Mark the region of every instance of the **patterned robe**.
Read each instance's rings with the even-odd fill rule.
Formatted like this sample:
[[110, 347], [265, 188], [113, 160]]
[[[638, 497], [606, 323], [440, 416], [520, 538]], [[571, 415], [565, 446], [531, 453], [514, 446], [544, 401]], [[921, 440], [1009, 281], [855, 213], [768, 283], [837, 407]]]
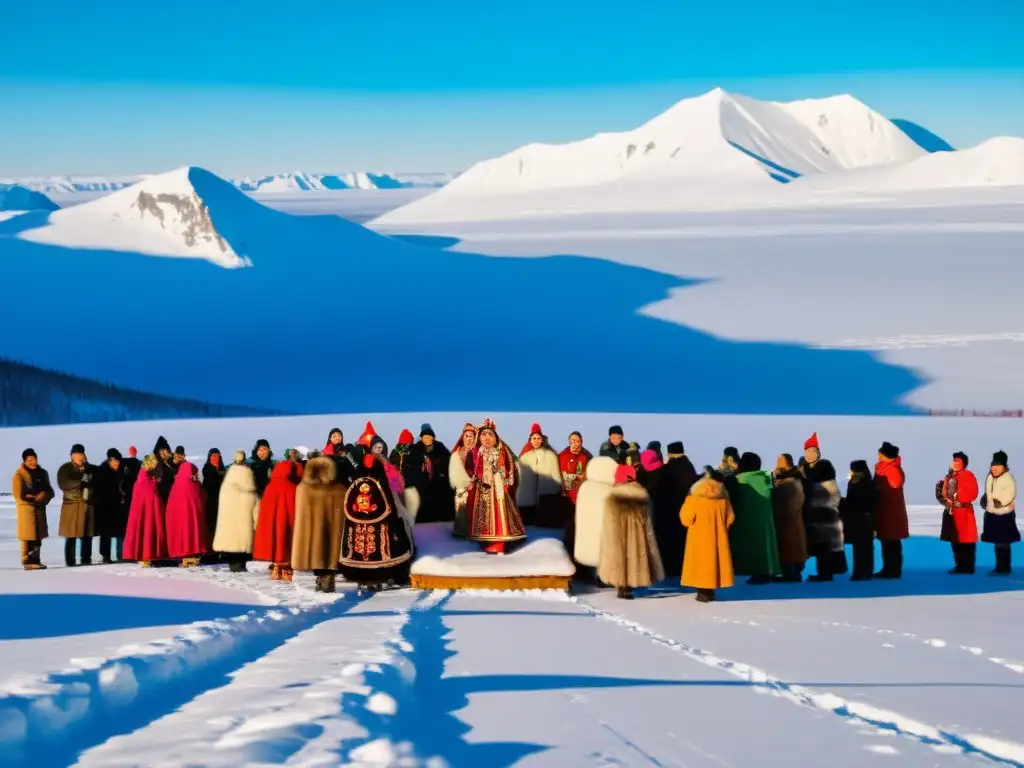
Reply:
[[365, 569], [388, 569], [405, 563], [411, 559], [413, 548], [405, 523], [401, 517], [382, 462], [372, 461], [372, 467], [366, 468], [347, 490], [344, 503], [344, 519], [342, 531], [342, 549], [340, 562], [343, 569], [349, 568], [361, 571]]
[[518, 483], [518, 468], [514, 457], [503, 443], [499, 442], [495, 447], [486, 448], [478, 444], [466, 457], [466, 471], [474, 481], [470, 487], [467, 500], [468, 520], [468, 539], [479, 542], [512, 542], [524, 539], [526, 534], [521, 515], [516, 504], [516, 491]]

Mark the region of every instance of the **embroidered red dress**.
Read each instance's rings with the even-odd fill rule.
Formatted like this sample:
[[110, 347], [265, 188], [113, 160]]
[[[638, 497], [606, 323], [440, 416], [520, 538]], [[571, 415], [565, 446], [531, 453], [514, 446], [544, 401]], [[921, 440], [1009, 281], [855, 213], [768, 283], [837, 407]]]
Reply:
[[585, 478], [585, 470], [590, 457], [588, 452], [581, 448], [579, 452], [573, 453], [571, 449], [567, 447], [559, 454], [559, 462], [566, 494], [571, 502], [575, 505], [580, 486]]
[[[475, 445], [466, 458], [466, 469], [472, 481], [467, 498], [468, 526], [468, 536], [470, 540], [488, 544], [485, 548], [488, 552], [504, 552], [504, 544], [525, 539], [526, 535], [521, 515], [516, 503], [516, 492], [519, 480], [517, 463], [511, 452], [498, 436], [493, 421], [487, 420], [479, 427]], [[494, 436], [494, 444], [486, 447], [482, 439], [487, 432]]]

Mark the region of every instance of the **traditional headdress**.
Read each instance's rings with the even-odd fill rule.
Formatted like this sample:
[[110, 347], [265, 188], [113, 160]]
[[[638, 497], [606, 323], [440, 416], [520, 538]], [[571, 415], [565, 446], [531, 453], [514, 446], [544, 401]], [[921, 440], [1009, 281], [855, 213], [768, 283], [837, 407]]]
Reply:
[[458, 438], [455, 442], [453, 450], [463, 447], [471, 448], [473, 445], [465, 446], [463, 439], [464, 435], [467, 430], [472, 430], [474, 433], [474, 437], [478, 434], [478, 430], [477, 426], [470, 422], [466, 422]]
[[366, 426], [363, 433], [358, 440], [357, 444], [370, 448], [372, 440], [377, 434], [371, 421], [367, 421]]

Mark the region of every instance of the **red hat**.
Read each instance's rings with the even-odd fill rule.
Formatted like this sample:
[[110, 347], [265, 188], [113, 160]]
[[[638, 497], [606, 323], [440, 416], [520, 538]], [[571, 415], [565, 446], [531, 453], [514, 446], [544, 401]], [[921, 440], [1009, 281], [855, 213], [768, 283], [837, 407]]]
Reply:
[[414, 440], [414, 435], [407, 429], [403, 429], [398, 438], [397, 445], [409, 445], [413, 444]]
[[130, 456], [130, 457], [135, 458], [137, 457], [137, 448], [133, 445], [128, 447], [128, 452]]
[[530, 435], [538, 434], [543, 435], [543, 432], [540, 425], [537, 423], [533, 423], [530, 428]]
[[619, 465], [616, 469], [614, 479], [615, 484], [622, 484], [631, 481], [636, 481], [637, 475], [635, 468], [629, 465]]
[[820, 448], [817, 433], [815, 432], [804, 444], [804, 449], [805, 451], [812, 448], [817, 450]]
[[364, 432], [358, 440], [358, 444], [369, 447], [373, 438], [377, 434], [372, 424], [372, 422], [368, 421], [365, 428]]

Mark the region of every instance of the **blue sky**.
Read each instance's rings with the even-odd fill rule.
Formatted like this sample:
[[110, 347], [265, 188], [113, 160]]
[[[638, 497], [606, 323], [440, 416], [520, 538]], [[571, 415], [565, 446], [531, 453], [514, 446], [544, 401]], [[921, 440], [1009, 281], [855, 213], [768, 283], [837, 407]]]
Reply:
[[851, 93], [888, 116], [917, 121], [961, 147], [994, 135], [1024, 135], [1024, 1], [1012, 0], [859, 0], [855, 3], [656, 0], [529, 0], [490, 4], [466, 0], [178, 1], [171, 3], [51, 1], [15, 3], [0, 19], [0, 176], [63, 173], [133, 173], [196, 163], [222, 174], [369, 169], [403, 171], [457, 170], [530, 141], [563, 141], [635, 126], [682, 98], [719, 86], [758, 98], [786, 99]]

